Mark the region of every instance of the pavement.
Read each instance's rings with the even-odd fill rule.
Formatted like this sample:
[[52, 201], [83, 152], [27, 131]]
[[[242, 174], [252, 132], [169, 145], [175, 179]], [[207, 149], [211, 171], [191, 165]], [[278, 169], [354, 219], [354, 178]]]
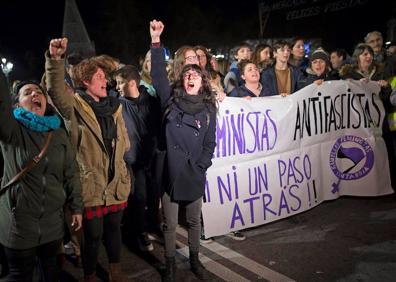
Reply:
[[[324, 202], [313, 209], [298, 215], [252, 229], [243, 231], [247, 238], [245, 241], [236, 241], [226, 236], [216, 237], [212, 243], [201, 245], [201, 260], [210, 273], [210, 281], [320, 281], [358, 282], [370, 281], [387, 282], [396, 281], [396, 201], [394, 195], [369, 198], [355, 197], [343, 197], [333, 201]], [[158, 241], [154, 241], [154, 252], [141, 252], [134, 243], [124, 245], [122, 251], [122, 268], [130, 281], [160, 281], [163, 268], [163, 245]], [[177, 281], [198, 281], [189, 269], [188, 258], [187, 231], [181, 226], [177, 231]], [[61, 281], [77, 281], [82, 278], [82, 269], [74, 266], [71, 258], [64, 266]], [[99, 281], [108, 281], [106, 257], [102, 248], [97, 275]]]

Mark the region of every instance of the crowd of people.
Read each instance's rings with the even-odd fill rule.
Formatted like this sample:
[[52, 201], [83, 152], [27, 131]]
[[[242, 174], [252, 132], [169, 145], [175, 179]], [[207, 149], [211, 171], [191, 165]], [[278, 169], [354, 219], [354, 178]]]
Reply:
[[[391, 170], [395, 167], [395, 145], [396, 115], [391, 115], [396, 104], [395, 77], [395, 43], [385, 50], [381, 33], [375, 31], [368, 33], [363, 42], [358, 44], [350, 57], [344, 49], [337, 49], [329, 53], [321, 47], [305, 55], [304, 38], [298, 37], [288, 40], [279, 40], [272, 45], [260, 44], [254, 47], [244, 42], [235, 47], [234, 60], [226, 73], [220, 72], [218, 61], [205, 46], [182, 46], [175, 53], [171, 62], [166, 60], [161, 38], [165, 25], [160, 21], [152, 20], [150, 24], [151, 45], [140, 68], [122, 64], [118, 59], [105, 55], [87, 58], [67, 53], [67, 38], [52, 39], [45, 54], [45, 72], [40, 82], [31, 80], [15, 82], [12, 88], [7, 85], [4, 75], [0, 75], [0, 144], [5, 162], [0, 193], [0, 234], [2, 275], [6, 281], [31, 281], [35, 267], [39, 268], [43, 281], [57, 281], [66, 246], [73, 248], [76, 265], [83, 268], [84, 281], [96, 281], [96, 268], [101, 243], [103, 242], [109, 264], [109, 281], [127, 281], [120, 264], [123, 237], [135, 241], [140, 251], [153, 251], [152, 237], [163, 238], [165, 250], [165, 270], [162, 274], [162, 281], [176, 281], [176, 231], [180, 208], [185, 209], [188, 232], [189, 260], [192, 272], [201, 280], [208, 280], [208, 272], [199, 260], [200, 244], [212, 240], [205, 237], [201, 214], [206, 176], [216, 144], [215, 139], [217, 106], [228, 96], [249, 99], [276, 95], [287, 96], [313, 83], [319, 85], [328, 80], [351, 79], [367, 82], [376, 81], [381, 88], [380, 96], [390, 117], [383, 125], [383, 135], [387, 146]], [[233, 232], [227, 236], [237, 240], [245, 240], [243, 232]]]

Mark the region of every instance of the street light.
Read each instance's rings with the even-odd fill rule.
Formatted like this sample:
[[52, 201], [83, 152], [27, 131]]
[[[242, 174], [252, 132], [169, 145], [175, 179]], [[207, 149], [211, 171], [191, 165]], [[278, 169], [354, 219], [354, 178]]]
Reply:
[[7, 60], [6, 58], [2, 58], [1, 61], [1, 67], [2, 71], [6, 77], [7, 83], [9, 86], [9, 73], [12, 71], [13, 67], [13, 63]]

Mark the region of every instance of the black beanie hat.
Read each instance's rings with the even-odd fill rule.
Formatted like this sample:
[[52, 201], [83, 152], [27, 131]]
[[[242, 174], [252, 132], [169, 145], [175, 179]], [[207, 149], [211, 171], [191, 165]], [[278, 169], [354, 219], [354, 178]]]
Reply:
[[311, 64], [314, 60], [319, 59], [321, 59], [325, 61], [328, 65], [330, 63], [329, 59], [329, 55], [324, 49], [320, 48], [318, 48], [312, 53], [309, 59]]

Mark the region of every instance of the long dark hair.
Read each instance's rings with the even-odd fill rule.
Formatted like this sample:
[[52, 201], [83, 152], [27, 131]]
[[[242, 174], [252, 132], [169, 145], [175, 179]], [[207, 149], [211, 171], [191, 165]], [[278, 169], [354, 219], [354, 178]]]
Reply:
[[[198, 49], [199, 50], [203, 51], [206, 57], [207, 61], [207, 63], [205, 67], [205, 69], [208, 73], [212, 68], [211, 63], [210, 63], [212, 56], [209, 52], [207, 48], [201, 45], [196, 45], [198, 46], [194, 46], [194, 49], [197, 54]], [[197, 55], [198, 57], [198, 54]]]
[[261, 63], [260, 58], [260, 54], [264, 49], [269, 48], [269, 52], [270, 56], [269, 60], [270, 62], [273, 58], [273, 55], [272, 48], [270, 45], [263, 43], [257, 45], [253, 53], [251, 61], [255, 64], [257, 65]]
[[208, 109], [216, 109], [216, 100], [214, 92], [212, 92], [207, 72], [202, 70], [200, 66], [193, 64], [186, 64], [182, 69], [174, 85], [173, 92], [173, 98], [176, 98], [188, 95], [184, 88], [184, 76], [187, 72], [191, 70], [195, 71], [200, 75], [202, 79], [202, 83], [201, 87], [198, 92], [198, 95], [203, 95], [204, 97], [203, 102], [208, 105]]

